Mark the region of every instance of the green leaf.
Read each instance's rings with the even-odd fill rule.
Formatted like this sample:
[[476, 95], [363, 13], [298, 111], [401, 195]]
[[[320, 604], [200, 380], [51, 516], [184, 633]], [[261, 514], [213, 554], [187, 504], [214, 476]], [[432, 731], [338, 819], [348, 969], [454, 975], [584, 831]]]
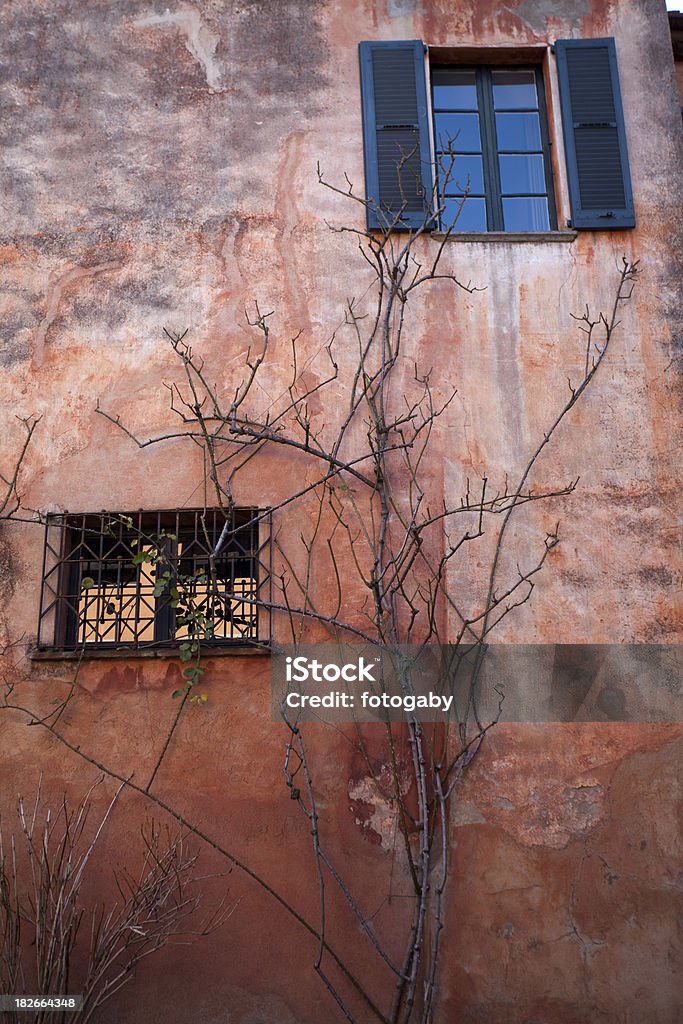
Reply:
[[62, 702], [61, 698], [55, 698], [50, 701], [51, 706], [52, 705], [58, 705], [62, 703]]
[[172, 693], [172, 699], [175, 699], [174, 700], [183, 695], [184, 691], [185, 690], [177, 689]]

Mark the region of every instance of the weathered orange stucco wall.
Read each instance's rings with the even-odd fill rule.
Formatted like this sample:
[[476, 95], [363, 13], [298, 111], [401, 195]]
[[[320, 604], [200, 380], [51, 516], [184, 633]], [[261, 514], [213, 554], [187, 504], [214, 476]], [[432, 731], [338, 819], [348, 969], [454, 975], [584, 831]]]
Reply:
[[[532, 599], [502, 624], [499, 639], [519, 643], [679, 643], [681, 638], [680, 539], [681, 175], [683, 144], [667, 18], [660, 0], [483, 0], [341, 0], [146, 2], [7, 0], [0, 13], [5, 60], [0, 81], [5, 193], [1, 248], [3, 473], [22, 441], [16, 416], [42, 416], [20, 474], [24, 504], [42, 512], [174, 508], [201, 504], [202, 459], [170, 444], [141, 451], [95, 412], [97, 401], [142, 436], [161, 434], [174, 422], [163, 383], [181, 378], [161, 329], [186, 329], [219, 388], [232, 393], [252, 337], [243, 312], [254, 301], [274, 312], [264, 402], [287, 387], [292, 338], [299, 330], [302, 358], [314, 357], [343, 322], [347, 297], [364, 298], [371, 279], [351, 235], [335, 233], [325, 224], [363, 226], [361, 209], [320, 186], [316, 168], [342, 187], [344, 172], [362, 192], [363, 170], [357, 44], [362, 39], [422, 39], [430, 46], [545, 46], [557, 38], [613, 35], [616, 39], [638, 227], [626, 232], [584, 232], [566, 241], [450, 241], [443, 266], [485, 290], [468, 295], [439, 284], [414, 306], [405, 343], [421, 366], [432, 367], [437, 394], [459, 389], [436, 435], [429, 471], [433, 486], [453, 500], [471, 478], [517, 476], [584, 357], [571, 313], [610, 306], [621, 255], [640, 260], [644, 274], [594, 386], [538, 467], [537, 487], [581, 477], [577, 492], [523, 518], [513, 538], [516, 557], [531, 557], [545, 530], [561, 520], [562, 543], [552, 552]], [[676, 1024], [683, 1012], [679, 994], [681, 857], [678, 823], [680, 725], [604, 723], [498, 726], [465, 778], [450, 829], [454, 857], [437, 1021], [497, 1024]], [[182, 720], [159, 789], [308, 914], [316, 914], [308, 824], [296, 813], [281, 775], [285, 733], [271, 718], [269, 658], [262, 656], [207, 658], [208, 706]], [[196, 946], [168, 951], [107, 1010], [102, 1020], [306, 1024], [341, 1019], [314, 973], [315, 943], [236, 868], [226, 881], [236, 909], [225, 930]], [[380, 805], [345, 731], [312, 730], [330, 849], [389, 944], [400, 914], [405, 872], [393, 847], [391, 809]], [[169, 695], [182, 676], [178, 661], [122, 658], [83, 661], [78, 674], [79, 697], [64, 724], [72, 738], [124, 774], [149, 772], [174, 712]], [[62, 693], [74, 675], [73, 661], [34, 657], [42, 555], [42, 528], [13, 522], [2, 526], [2, 633], [7, 671], [28, 704]], [[16, 716], [1, 716], [3, 808], [45, 771], [54, 789], [83, 787], [97, 772]], [[276, 505], [297, 477], [299, 467], [279, 454], [242, 475], [236, 499], [244, 505]], [[569, 217], [554, 60], [546, 57], [559, 225]], [[355, 959], [357, 926], [334, 900], [330, 911]], [[111, 829], [111, 861], [123, 858], [134, 827], [120, 821]], [[449, 581], [458, 594], [484, 570], [474, 555]], [[348, 369], [354, 356], [341, 331], [336, 354]], [[142, 800], [129, 799], [130, 821], [145, 813]], [[281, 520], [277, 528], [298, 535], [302, 524]], [[436, 242], [421, 242], [426, 259]]]

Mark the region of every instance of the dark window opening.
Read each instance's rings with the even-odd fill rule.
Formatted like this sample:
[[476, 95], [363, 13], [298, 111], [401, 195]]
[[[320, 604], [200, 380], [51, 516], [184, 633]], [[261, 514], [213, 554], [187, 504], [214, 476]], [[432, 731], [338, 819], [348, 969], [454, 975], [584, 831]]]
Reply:
[[193, 638], [210, 645], [268, 642], [268, 607], [270, 514], [252, 507], [230, 510], [143, 512], [48, 516], [38, 634], [38, 647], [68, 650], [95, 648], [135, 649], [176, 644]]
[[435, 146], [442, 228], [473, 232], [499, 231], [536, 232], [553, 230], [556, 226], [542, 76], [539, 68], [501, 67], [454, 68], [436, 66], [432, 71], [432, 97]]

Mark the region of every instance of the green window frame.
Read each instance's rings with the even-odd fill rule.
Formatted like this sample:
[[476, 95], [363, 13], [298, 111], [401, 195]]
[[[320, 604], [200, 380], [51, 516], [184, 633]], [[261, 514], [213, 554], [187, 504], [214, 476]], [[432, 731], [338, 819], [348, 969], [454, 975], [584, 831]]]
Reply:
[[539, 232], [556, 230], [557, 224], [543, 77], [540, 67], [515, 65], [476, 66], [436, 64], [431, 70], [432, 110], [441, 228], [462, 232]]

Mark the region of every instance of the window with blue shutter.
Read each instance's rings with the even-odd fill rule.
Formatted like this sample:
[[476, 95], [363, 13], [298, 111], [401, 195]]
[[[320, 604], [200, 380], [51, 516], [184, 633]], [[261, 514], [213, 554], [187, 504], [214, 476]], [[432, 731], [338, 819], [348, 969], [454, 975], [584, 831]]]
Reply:
[[[432, 55], [431, 82], [433, 129], [428, 112], [424, 43], [415, 40], [359, 43], [368, 229], [405, 230], [436, 226], [448, 231], [544, 233], [558, 230], [543, 77], [540, 65], [520, 66], [507, 51], [501, 65], [440, 64], [444, 54], [437, 50]], [[555, 44], [571, 209], [571, 227], [578, 230], [633, 228], [635, 220], [614, 38], [558, 40]], [[433, 192], [434, 170], [437, 184]]]
[[572, 216], [571, 227], [578, 229], [618, 229], [635, 227], [635, 219], [614, 38], [592, 39], [560, 40], [555, 43]]
[[368, 228], [404, 230], [420, 228], [425, 222], [432, 200], [432, 162], [424, 60], [425, 46], [420, 40], [393, 42], [363, 42], [359, 44], [365, 159], [365, 184]]

